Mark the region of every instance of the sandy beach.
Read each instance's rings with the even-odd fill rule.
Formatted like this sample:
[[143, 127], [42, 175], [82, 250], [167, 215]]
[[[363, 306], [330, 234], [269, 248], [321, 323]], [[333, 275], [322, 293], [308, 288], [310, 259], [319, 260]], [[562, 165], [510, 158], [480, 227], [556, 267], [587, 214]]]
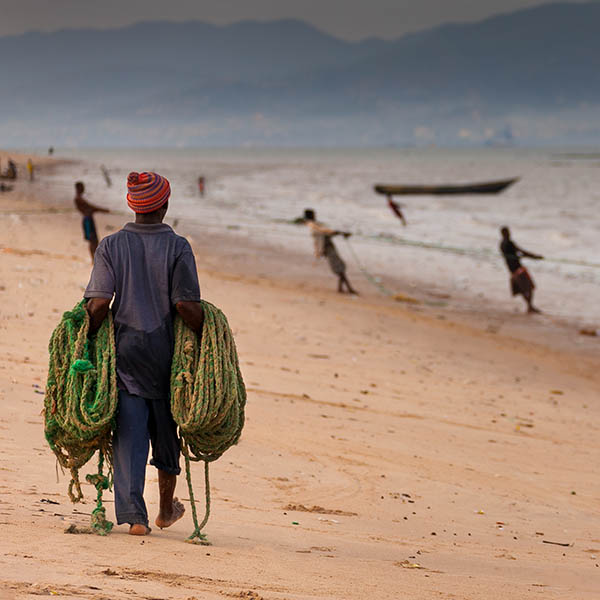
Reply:
[[[598, 339], [550, 328], [523, 315], [474, 315], [392, 301], [367, 291], [358, 298], [338, 295], [325, 267], [297, 266], [295, 256], [259, 256], [256, 248], [232, 247], [224, 234], [191, 235], [203, 296], [224, 310], [233, 329], [248, 393], [247, 422], [241, 442], [212, 466], [213, 513], [206, 529], [212, 547], [191, 546], [182, 541], [193, 531], [188, 501], [186, 516], [167, 531], [156, 530], [143, 540], [128, 536], [124, 525], [106, 537], [64, 534], [70, 523], [86, 526], [93, 506], [91, 486], [85, 484], [86, 503], [72, 506], [66, 494], [68, 477], [60, 473], [44, 438], [41, 412], [47, 367], [47, 342], [62, 313], [81, 299], [92, 265], [70, 197], [60, 198], [44, 185], [44, 169], [52, 168], [52, 160], [36, 160], [40, 172], [36, 182], [18, 181], [13, 191], [0, 194], [0, 447], [0, 600], [54, 596], [67, 599], [199, 599], [246, 598], [254, 600], [447, 599], [595, 599], [600, 597], [600, 531], [597, 520], [600, 485], [597, 475], [600, 425]], [[123, 215], [99, 215], [95, 221], [102, 237], [128, 221]], [[156, 470], [148, 468], [146, 497], [152, 520], [157, 511]], [[196, 495], [202, 497], [202, 470], [194, 465]], [[188, 498], [184, 480], [179, 480], [178, 496]], [[112, 494], [107, 494], [108, 517], [113, 519]]]

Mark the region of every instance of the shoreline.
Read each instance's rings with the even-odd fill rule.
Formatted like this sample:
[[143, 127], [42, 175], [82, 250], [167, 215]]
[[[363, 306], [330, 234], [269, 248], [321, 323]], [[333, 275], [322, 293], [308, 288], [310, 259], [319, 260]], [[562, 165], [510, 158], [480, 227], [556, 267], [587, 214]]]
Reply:
[[[600, 356], [599, 324], [575, 318], [548, 314], [528, 315], [520, 303], [510, 312], [482, 301], [474, 295], [459, 291], [446, 289], [428, 281], [416, 284], [413, 279], [375, 274], [378, 284], [371, 281], [372, 274], [365, 275], [352, 255], [346, 258], [351, 281], [360, 289], [360, 299], [381, 306], [398, 306], [408, 314], [416, 314], [466, 327], [476, 333], [498, 335], [529, 346], [577, 356], [583, 365], [582, 369], [593, 372], [595, 363]], [[336, 278], [330, 271], [324, 259], [316, 260], [312, 255], [312, 240], [306, 230], [307, 252], [300, 252], [281, 243], [260, 243], [242, 228], [213, 227], [203, 230], [201, 224], [168, 215], [165, 221], [190, 240], [200, 260], [212, 275], [217, 276], [220, 270], [249, 281], [268, 280], [284, 288], [296, 288], [304, 293], [335, 295]], [[65, 198], [59, 191], [46, 187], [44, 199], [17, 210], [7, 210], [11, 214], [77, 214], [70, 199]], [[100, 239], [112, 233], [134, 218], [123, 200], [123, 210], [107, 215], [96, 215]], [[86, 162], [46, 157], [34, 157], [44, 173], [85, 163]], [[21, 177], [22, 186], [17, 189], [17, 194], [39, 193], [39, 189], [30, 189]], [[28, 155], [14, 155], [18, 164], [24, 163]], [[596, 330], [597, 336], [581, 335], [581, 330]], [[348, 256], [348, 249], [340, 242], [341, 249]], [[0, 151], [0, 158], [8, 153]], [[380, 292], [382, 286], [388, 294]], [[0, 207], [0, 214], [6, 209]]]
[[[593, 318], [583, 318], [573, 314], [567, 315], [556, 309], [545, 310], [544, 297], [553, 293], [549, 281], [538, 290], [541, 315], [525, 315], [525, 304], [520, 297], [511, 299], [509, 291], [509, 275], [502, 260], [498, 256], [498, 274], [496, 292], [474, 285], [463, 288], [449, 285], [449, 281], [437, 280], [433, 271], [423, 275], [408, 268], [412, 254], [399, 254], [393, 264], [372, 268], [360, 259], [360, 239], [355, 251], [351, 239], [348, 246], [343, 240], [336, 242], [347, 265], [350, 279], [363, 297], [407, 306], [413, 311], [434, 315], [438, 318], [461, 322], [492, 333], [504, 332], [511, 337], [577, 353], [584, 357], [586, 353], [600, 354], [599, 338], [580, 334], [580, 330], [600, 332], [600, 323]], [[303, 288], [328, 291], [336, 287], [336, 278], [330, 272], [325, 260], [315, 261], [312, 254], [312, 241], [308, 232], [301, 226], [290, 225], [288, 231], [291, 238], [289, 244], [284, 230], [273, 237], [264, 234], [261, 227], [268, 231], [270, 223], [266, 222], [256, 231], [252, 225], [229, 225], [224, 222], [203, 225], [200, 219], [190, 221], [176, 216], [176, 207], [166, 219], [171, 223], [178, 223], [178, 229], [185, 235], [193, 239], [213, 263], [218, 263], [221, 256], [226, 265], [225, 270], [234, 269], [237, 274], [258, 275], [263, 271], [283, 284], [299, 285]], [[455, 262], [456, 277], [478, 267], [471, 259], [457, 256]], [[131, 214], [123, 201], [123, 221], [110, 223], [115, 227], [127, 221]], [[503, 297], [495, 297], [493, 293], [502, 293]]]
[[[188, 235], [196, 253], [202, 295], [225, 311], [233, 331], [248, 392], [247, 421], [241, 442], [211, 467], [213, 510], [206, 531], [214, 546], [203, 548], [182, 543], [191, 530], [190, 511], [170, 529], [155, 532], [140, 542], [119, 526], [107, 537], [63, 534], [70, 522], [85, 527], [94, 504], [92, 487], [84, 483], [86, 503], [71, 506], [66, 494], [68, 478], [54, 472], [54, 459], [43, 437], [40, 412], [47, 367], [47, 341], [61, 314], [81, 298], [91, 267], [78, 213], [67, 208], [70, 199], [49, 198], [43, 184], [20, 182], [14, 192], [0, 196], [0, 353], [0, 400], [5, 408], [0, 418], [0, 462], [1, 588], [9, 600], [57, 594], [66, 598], [98, 600], [138, 597], [173, 599], [240, 597], [269, 600], [362, 600], [366, 598], [424, 600], [439, 596], [501, 600], [596, 598], [600, 541], [594, 526], [600, 487], [595, 473], [600, 417], [597, 391], [600, 380], [594, 355], [567, 340], [524, 341], [505, 325], [495, 333], [485, 330], [490, 321], [469, 313], [462, 320], [441, 307], [401, 303], [367, 293], [357, 298], [337, 294], [326, 264], [318, 264], [309, 280], [311, 256], [270, 252], [234, 242], [230, 236], [200, 235], [179, 223], [177, 230]], [[124, 224], [123, 214], [97, 217], [98, 233], [103, 236]], [[157, 509], [156, 471], [148, 468], [146, 497], [152, 517]], [[193, 466], [195, 492], [201, 496], [202, 466]], [[113, 519], [109, 493], [105, 495], [109, 519]], [[179, 494], [187, 498], [184, 481], [179, 482]]]

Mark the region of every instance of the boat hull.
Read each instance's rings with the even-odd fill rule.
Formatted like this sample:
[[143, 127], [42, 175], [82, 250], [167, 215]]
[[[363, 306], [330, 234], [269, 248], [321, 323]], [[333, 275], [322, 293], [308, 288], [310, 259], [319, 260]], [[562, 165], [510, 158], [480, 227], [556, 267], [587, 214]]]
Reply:
[[430, 186], [410, 185], [388, 185], [380, 184], [373, 186], [377, 193], [389, 196], [398, 195], [452, 195], [475, 194], [497, 194], [516, 182], [518, 178], [511, 179], [458, 185], [434, 185]]

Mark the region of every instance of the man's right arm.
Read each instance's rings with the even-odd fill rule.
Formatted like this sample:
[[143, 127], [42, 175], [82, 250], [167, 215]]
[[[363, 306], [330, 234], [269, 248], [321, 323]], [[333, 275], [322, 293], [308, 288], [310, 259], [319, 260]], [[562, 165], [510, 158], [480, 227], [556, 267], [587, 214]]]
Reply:
[[75, 198], [75, 204], [78, 210], [85, 215], [86, 214], [92, 214], [95, 212], [109, 213], [110, 211], [109, 209], [103, 208], [95, 205], [89, 202], [83, 198], [79, 197], [80, 198]]
[[179, 301], [174, 305], [177, 311], [187, 325], [199, 336], [201, 336], [204, 322], [204, 311], [200, 302], [186, 301]]
[[201, 336], [204, 320], [204, 313], [201, 302], [200, 290], [198, 282], [196, 265], [194, 256], [189, 244], [186, 240], [184, 246], [175, 264], [172, 276], [171, 287], [171, 298], [172, 304], [187, 325], [199, 336]]

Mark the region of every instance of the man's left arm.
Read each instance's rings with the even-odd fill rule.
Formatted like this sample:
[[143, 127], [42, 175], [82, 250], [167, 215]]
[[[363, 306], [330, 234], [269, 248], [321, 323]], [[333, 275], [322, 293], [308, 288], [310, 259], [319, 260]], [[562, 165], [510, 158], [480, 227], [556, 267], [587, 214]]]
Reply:
[[521, 257], [525, 257], [535, 259], [543, 259], [543, 256], [529, 252], [515, 245], [515, 248], [517, 252], [517, 255]]

